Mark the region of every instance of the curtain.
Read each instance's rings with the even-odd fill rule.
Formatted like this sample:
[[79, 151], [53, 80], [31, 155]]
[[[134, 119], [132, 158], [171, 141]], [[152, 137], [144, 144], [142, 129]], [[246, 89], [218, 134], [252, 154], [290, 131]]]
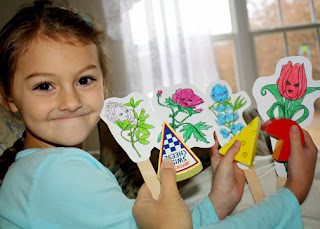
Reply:
[[157, 87], [163, 86], [167, 87], [172, 85], [184, 83], [189, 83], [196, 86], [205, 93], [208, 84], [219, 79], [218, 73], [215, 61], [213, 45], [207, 26], [210, 22], [207, 17], [210, 12], [206, 7], [206, 1], [212, 0], [108, 0], [102, 1], [107, 25], [107, 33], [111, 40], [110, 44], [111, 48], [112, 76], [109, 83], [109, 96], [123, 97], [130, 93], [135, 91], [145, 93], [151, 96], [154, 91]]

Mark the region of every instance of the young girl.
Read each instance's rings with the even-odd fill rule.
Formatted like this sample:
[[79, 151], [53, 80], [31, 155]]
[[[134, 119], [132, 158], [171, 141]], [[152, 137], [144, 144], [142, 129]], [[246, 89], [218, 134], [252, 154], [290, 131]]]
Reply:
[[[8, 151], [0, 159], [5, 170], [9, 167], [1, 185], [0, 196], [0, 228], [137, 228], [132, 212], [134, 201], [126, 198], [112, 173], [89, 154], [81, 150], [82, 143], [97, 123], [104, 99], [103, 93], [109, 71], [104, 46], [105, 40], [102, 32], [92, 22], [77, 12], [37, 2], [35, 5], [23, 8], [7, 23], [0, 33], [0, 88], [2, 103], [9, 110], [20, 113], [26, 125], [25, 140], [20, 142], [22, 150]], [[240, 146], [235, 144], [230, 150], [232, 169], [225, 170], [221, 160], [212, 161], [215, 178], [211, 192], [192, 210], [191, 214], [194, 228], [214, 223], [228, 215], [241, 199], [245, 181], [244, 173], [232, 161]], [[295, 196], [287, 189], [281, 193], [289, 195], [291, 199]], [[295, 199], [293, 205], [298, 205]], [[286, 209], [290, 212], [296, 210]]]
[[[2, 182], [0, 193], [0, 228], [136, 228], [136, 223], [132, 213], [133, 200], [128, 199], [122, 192], [113, 174], [89, 154], [81, 150], [82, 143], [98, 122], [104, 99], [103, 93], [109, 71], [104, 46], [105, 42], [103, 32], [97, 28], [93, 22], [76, 12], [39, 2], [31, 6], [23, 8], [4, 26], [0, 33], [0, 88], [2, 104], [9, 110], [20, 113], [26, 125], [25, 139], [20, 142], [21, 148], [14, 151], [8, 150], [1, 157], [2, 170], [8, 170]], [[192, 216], [195, 227], [215, 222], [216, 216], [211, 200], [208, 196], [193, 209]], [[242, 192], [240, 187], [240, 192], [235, 192], [235, 197], [227, 201], [231, 207], [240, 200]]]

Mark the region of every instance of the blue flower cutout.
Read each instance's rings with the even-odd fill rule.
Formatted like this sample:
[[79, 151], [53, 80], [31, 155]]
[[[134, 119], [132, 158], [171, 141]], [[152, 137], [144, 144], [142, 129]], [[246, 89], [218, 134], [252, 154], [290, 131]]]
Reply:
[[235, 112], [233, 116], [233, 120], [231, 121], [237, 121], [239, 118], [239, 116], [237, 112]]
[[224, 138], [228, 138], [229, 136], [229, 131], [228, 131], [225, 129], [221, 129], [220, 132], [222, 134]]
[[213, 107], [213, 109], [219, 112], [225, 111], [226, 110], [227, 111], [233, 108], [228, 104], [226, 106], [222, 104], [220, 104], [216, 107]]
[[218, 120], [216, 120], [217, 124], [220, 126], [224, 126], [224, 125], [226, 121], [226, 119], [224, 115], [222, 114], [218, 114]]
[[232, 125], [231, 127], [230, 125], [230, 129], [232, 133], [232, 134], [236, 135], [237, 134], [237, 130], [236, 125]]
[[226, 86], [223, 86], [219, 84], [218, 84], [212, 88], [211, 95], [210, 95], [212, 99], [216, 102], [223, 102], [229, 97], [228, 93], [228, 89], [227, 91]]
[[214, 107], [214, 111], [215, 110], [219, 112], [221, 112], [225, 110], [225, 106], [222, 104], [221, 104], [216, 107]]
[[226, 113], [226, 119], [225, 117], [226, 123], [230, 123], [228, 122], [233, 121], [233, 115], [231, 111], [230, 113]]
[[241, 131], [244, 127], [244, 124], [243, 126], [240, 122], [238, 125], [237, 123], [237, 130]]
[[230, 104], [227, 104], [225, 108], [226, 111], [231, 110], [229, 109], [233, 109], [232, 108]]

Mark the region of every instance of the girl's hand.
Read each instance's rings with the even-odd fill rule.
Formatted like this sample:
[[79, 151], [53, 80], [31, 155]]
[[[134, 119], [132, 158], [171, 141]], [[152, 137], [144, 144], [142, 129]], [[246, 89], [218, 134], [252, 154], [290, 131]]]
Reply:
[[308, 194], [312, 184], [314, 175], [317, 158], [317, 148], [313, 142], [308, 132], [304, 130], [305, 143], [302, 147], [300, 132], [298, 126], [292, 126], [290, 130], [290, 146], [291, 150], [288, 161], [288, 178], [286, 183], [284, 187], [288, 188], [295, 195], [301, 205]]
[[140, 188], [136, 201], [133, 207], [133, 214], [139, 226], [143, 228], [192, 228], [192, 221], [191, 214], [187, 206], [181, 197], [178, 190], [176, 182], [176, 172], [175, 167], [173, 163], [170, 159], [165, 159], [161, 165], [160, 177], [161, 185], [160, 195], [158, 200], [153, 199], [151, 192], [145, 184]]
[[237, 165], [234, 159], [240, 148], [240, 143], [237, 139], [234, 144], [230, 147], [224, 157], [219, 154], [218, 147], [219, 144], [215, 134], [215, 144], [210, 150], [211, 160], [211, 164], [213, 175], [213, 180], [211, 192], [209, 193], [209, 197], [214, 207], [219, 219], [221, 220], [231, 213], [232, 211], [237, 205], [241, 199], [243, 192], [246, 178], [244, 172]]

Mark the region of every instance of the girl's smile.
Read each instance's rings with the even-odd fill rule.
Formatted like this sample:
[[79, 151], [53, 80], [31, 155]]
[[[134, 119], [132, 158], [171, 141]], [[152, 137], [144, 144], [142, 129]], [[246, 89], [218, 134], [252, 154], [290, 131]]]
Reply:
[[90, 44], [86, 45], [75, 40], [72, 44], [68, 43], [62, 38], [60, 42], [54, 41], [43, 36], [40, 36], [32, 41], [29, 47], [23, 52], [18, 60], [12, 88], [12, 97], [10, 103], [11, 110], [19, 111], [25, 122], [27, 129], [25, 148], [45, 148], [55, 146], [77, 146], [83, 142], [97, 123], [103, 104], [103, 79], [95, 44]]

